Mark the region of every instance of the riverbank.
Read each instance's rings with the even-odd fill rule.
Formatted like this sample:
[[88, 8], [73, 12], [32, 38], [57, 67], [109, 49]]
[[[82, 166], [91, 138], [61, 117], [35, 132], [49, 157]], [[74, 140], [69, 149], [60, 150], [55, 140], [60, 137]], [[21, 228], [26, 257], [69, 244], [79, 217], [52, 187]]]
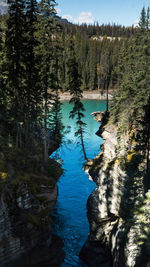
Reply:
[[[102, 94], [97, 90], [92, 90], [94, 91], [83, 91], [83, 99], [86, 100], [105, 100], [107, 99], [107, 95], [106, 93]], [[63, 101], [68, 100], [68, 102], [71, 98], [71, 96], [69, 92], [63, 92], [65, 93], [61, 93], [59, 94], [60, 98], [60, 101]], [[113, 99], [112, 98], [112, 91], [111, 91], [108, 97], [109, 97], [109, 100]]]

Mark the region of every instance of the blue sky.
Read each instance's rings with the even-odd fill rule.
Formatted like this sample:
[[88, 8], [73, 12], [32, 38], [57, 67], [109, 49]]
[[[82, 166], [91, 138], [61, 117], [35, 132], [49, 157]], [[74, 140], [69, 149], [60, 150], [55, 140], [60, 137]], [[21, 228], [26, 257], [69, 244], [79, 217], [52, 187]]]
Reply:
[[84, 23], [84, 22], [88, 23], [99, 22], [99, 24], [106, 23], [112, 23], [121, 24], [127, 26], [129, 26], [138, 22], [140, 15], [141, 10], [144, 5], [147, 9], [147, 7], [150, 6], [150, 0], [55, 0], [58, 4], [57, 8], [58, 12], [59, 15], [63, 17], [68, 19], [70, 21], [76, 23]]

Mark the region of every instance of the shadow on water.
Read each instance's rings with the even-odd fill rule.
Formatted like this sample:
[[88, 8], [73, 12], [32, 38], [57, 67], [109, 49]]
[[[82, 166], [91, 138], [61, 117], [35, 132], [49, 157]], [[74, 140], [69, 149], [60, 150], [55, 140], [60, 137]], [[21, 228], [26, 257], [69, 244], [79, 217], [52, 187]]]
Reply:
[[[86, 211], [86, 206], [88, 197], [95, 188], [96, 187], [94, 183], [88, 179], [88, 175], [84, 172], [83, 167], [84, 160], [83, 155], [82, 149], [77, 143], [74, 134], [76, 127], [74, 122], [69, 117], [69, 112], [71, 108], [68, 102], [66, 101], [63, 106], [63, 123], [65, 126], [70, 125], [71, 127], [70, 132], [66, 136], [66, 142], [60, 147], [59, 152], [61, 158], [64, 163], [63, 167], [65, 171], [64, 175], [60, 179], [58, 183], [59, 192], [57, 204], [54, 211], [53, 215], [54, 227], [54, 233], [61, 237], [64, 243], [64, 250], [66, 254], [66, 258], [64, 262], [61, 266], [63, 267], [76, 266], [87, 266], [81, 262], [78, 256], [81, 249], [88, 236], [89, 228]], [[93, 120], [93, 118], [90, 114], [94, 111], [101, 111], [105, 109], [106, 105], [106, 101], [98, 101], [90, 100], [86, 101], [84, 100], [85, 109], [86, 109], [85, 117], [85, 121], [87, 125], [86, 133], [84, 136], [86, 152], [88, 158], [94, 158], [100, 151], [100, 144], [103, 142], [102, 139], [95, 135], [95, 133], [99, 127], [99, 123]], [[67, 140], [72, 140], [72, 142], [67, 143]]]

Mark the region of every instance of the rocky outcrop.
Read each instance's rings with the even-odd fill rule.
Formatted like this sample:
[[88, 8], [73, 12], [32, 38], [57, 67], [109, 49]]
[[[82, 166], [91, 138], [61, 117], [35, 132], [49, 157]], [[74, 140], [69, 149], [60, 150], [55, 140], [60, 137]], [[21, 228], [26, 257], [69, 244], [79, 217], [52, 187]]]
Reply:
[[[58, 191], [56, 180], [46, 176], [34, 175], [14, 179], [13, 182], [3, 182], [3, 187], [1, 187], [0, 212], [0, 266], [3, 267], [37, 266], [35, 267], [46, 266], [60, 266], [65, 256], [63, 250], [62, 251], [63, 244], [60, 238], [52, 235], [52, 223], [50, 217], [50, 215], [56, 203]], [[60, 168], [58, 165], [56, 169]]]
[[150, 212], [144, 210], [145, 204], [143, 203], [150, 203], [149, 198], [149, 193], [147, 193], [147, 202], [145, 202], [145, 193], [148, 189], [145, 188], [145, 167], [146, 165], [145, 158], [141, 149], [139, 149], [138, 137], [135, 128], [133, 131], [124, 133], [119, 133], [119, 129], [109, 123], [106, 123], [106, 113], [102, 114], [97, 114], [97, 118], [102, 122], [99, 132], [104, 140], [104, 144], [102, 146], [102, 152], [93, 160], [88, 162], [85, 168], [96, 184], [98, 186], [93, 193], [89, 197], [87, 205], [87, 213], [90, 226], [90, 231], [88, 240], [82, 249], [80, 255], [81, 259], [85, 261], [91, 267], [103, 266], [124, 267], [133, 267], [137, 266], [142, 267], [150, 266], [150, 231], [148, 230], [150, 227]]

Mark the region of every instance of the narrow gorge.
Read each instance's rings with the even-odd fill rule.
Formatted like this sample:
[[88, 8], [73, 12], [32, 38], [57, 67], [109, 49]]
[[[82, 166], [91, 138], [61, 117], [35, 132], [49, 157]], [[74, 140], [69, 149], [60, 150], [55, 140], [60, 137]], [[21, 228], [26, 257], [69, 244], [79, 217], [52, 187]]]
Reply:
[[125, 1], [71, 1], [43, 0], [0, 0], [0, 267], [136, 267], [150, 267], [150, 7], [141, 0]]

